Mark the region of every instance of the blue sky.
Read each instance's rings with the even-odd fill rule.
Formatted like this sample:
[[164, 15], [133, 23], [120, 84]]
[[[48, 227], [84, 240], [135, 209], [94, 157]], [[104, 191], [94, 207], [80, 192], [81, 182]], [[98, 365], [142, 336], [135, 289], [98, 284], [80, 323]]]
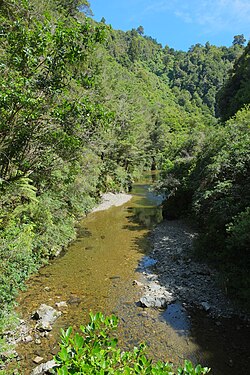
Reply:
[[248, 41], [250, 37], [250, 0], [157, 0], [153, 1], [149, 0], [90, 0], [91, 8], [97, 21], [104, 17], [107, 24], [111, 24], [114, 29], [118, 29], [126, 31], [141, 25], [144, 27], [145, 34], [154, 38], [164, 46], [167, 44], [171, 48], [186, 50], [192, 45], [198, 43], [204, 44], [208, 41], [212, 44], [230, 46], [234, 35], [243, 34]]

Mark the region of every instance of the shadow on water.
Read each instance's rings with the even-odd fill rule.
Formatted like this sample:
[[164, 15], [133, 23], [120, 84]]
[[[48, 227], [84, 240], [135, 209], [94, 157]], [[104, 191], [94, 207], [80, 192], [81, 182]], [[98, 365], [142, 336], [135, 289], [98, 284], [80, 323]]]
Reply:
[[160, 320], [164, 321], [168, 324], [171, 325], [174, 330], [180, 335], [187, 336], [190, 334], [191, 326], [191, 321], [190, 316], [189, 316], [187, 311], [180, 302], [176, 302], [169, 305], [167, 309], [160, 313]]
[[[149, 189], [151, 175], [147, 180], [134, 186], [132, 200], [122, 207], [115, 207], [106, 211], [90, 214], [78, 227], [79, 238], [69, 248], [64, 257], [57, 259], [43, 269], [29, 281], [27, 291], [19, 295], [20, 313], [27, 317], [42, 303], [47, 303], [53, 306], [59, 301], [67, 301], [68, 307], [55, 324], [53, 332], [43, 339], [42, 345], [38, 346], [33, 343], [23, 343], [20, 352], [22, 359], [19, 364], [26, 370], [35, 367], [31, 359], [38, 354], [48, 361], [55, 352], [55, 344], [58, 340], [59, 330], [70, 325], [76, 328], [88, 321], [88, 311], [102, 311], [106, 314], [114, 313], [118, 315], [120, 321], [119, 336], [122, 347], [126, 349], [145, 341], [149, 347], [149, 353], [156, 359], [168, 360], [180, 364], [186, 358], [215, 368], [214, 375], [235, 375], [234, 367], [239, 369], [238, 373], [247, 375], [247, 369], [242, 364], [245, 358], [245, 363], [249, 363], [249, 355], [241, 344], [246, 341], [245, 326], [236, 326], [213, 321], [200, 312], [190, 311], [184, 308], [180, 301], [169, 306], [167, 310], [161, 311], [137, 307], [136, 302], [141, 297], [142, 290], [133, 285], [133, 279], [143, 280], [143, 269], [153, 266], [150, 250], [149, 230], [162, 220], [160, 205], [163, 197], [157, 196]], [[239, 349], [233, 350], [232, 345], [238, 345]], [[160, 284], [164, 282], [158, 274]], [[242, 357], [237, 355], [241, 349]], [[232, 340], [231, 333], [237, 338]], [[175, 237], [169, 240], [175, 243]], [[142, 261], [142, 253], [145, 254]]]
[[[238, 318], [219, 318], [215, 319], [208, 316], [206, 312], [194, 308], [192, 309], [184, 307], [181, 300], [171, 304], [164, 310], [159, 312], [158, 316], [158, 320], [173, 328], [178, 335], [185, 338], [188, 346], [192, 347], [191, 351], [185, 353], [185, 357], [196, 363], [200, 363], [204, 366], [208, 366], [212, 368], [211, 375], [221, 375], [250, 374], [250, 324]], [[162, 221], [162, 217], [160, 205], [162, 201], [162, 197], [156, 196], [151, 192], [146, 184], [136, 185], [134, 194], [142, 198], [136, 202], [140, 207], [128, 208], [133, 214], [128, 220], [138, 224], [140, 228], [151, 228]], [[148, 274], [155, 271], [153, 267], [156, 260], [150, 257], [150, 245], [148, 245], [148, 251], [141, 261], [137, 271], [142, 272], [146, 269]], [[136, 244], [145, 251], [145, 246], [140, 247], [143, 242], [143, 238], [135, 239]], [[159, 284], [168, 288], [163, 278], [158, 274]], [[176, 241], [175, 236], [168, 238], [168, 243], [174, 244]], [[143, 234], [144, 242], [148, 241], [148, 234]], [[173, 347], [168, 349], [173, 352]], [[186, 233], [187, 237], [190, 234]]]

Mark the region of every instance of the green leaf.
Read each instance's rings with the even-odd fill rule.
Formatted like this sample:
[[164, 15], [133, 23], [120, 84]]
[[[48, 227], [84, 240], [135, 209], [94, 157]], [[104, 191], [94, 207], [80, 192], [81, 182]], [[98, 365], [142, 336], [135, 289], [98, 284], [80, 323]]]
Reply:
[[67, 349], [64, 347], [59, 351], [58, 355], [63, 362], [66, 362], [67, 361], [69, 356], [68, 355]]
[[57, 369], [57, 374], [62, 375], [68, 375], [69, 374], [68, 370], [66, 366], [62, 366], [64, 367]]

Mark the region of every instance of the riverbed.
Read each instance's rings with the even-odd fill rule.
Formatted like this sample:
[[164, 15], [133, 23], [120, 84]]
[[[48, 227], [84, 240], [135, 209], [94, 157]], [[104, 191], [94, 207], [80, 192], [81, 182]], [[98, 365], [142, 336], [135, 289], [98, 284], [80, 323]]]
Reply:
[[[18, 299], [18, 312], [30, 327], [29, 335], [33, 339], [29, 342], [23, 342], [16, 348], [20, 358], [17, 366], [22, 374], [29, 374], [35, 366], [33, 361], [36, 356], [42, 357], [45, 362], [53, 358], [57, 351], [60, 329], [72, 325], [75, 329], [88, 321], [89, 311], [101, 311], [105, 314], [116, 313], [120, 322], [118, 334], [120, 345], [127, 350], [143, 341], [148, 345], [148, 351], [154, 358], [181, 364], [185, 358], [212, 367], [214, 375], [232, 375], [236, 373], [247, 374], [250, 361], [247, 349], [249, 344], [249, 327], [246, 322], [231, 318], [213, 318], [204, 310], [187, 305], [181, 298], [174, 301], [165, 311], [151, 308], [142, 308], [138, 302], [143, 294], [143, 285], [148, 284], [148, 273], [150, 269], [145, 261], [150, 260], [153, 253], [151, 230], [162, 221], [160, 204], [161, 197], [154, 195], [150, 188], [150, 176], [146, 180], [134, 185], [131, 199], [121, 206], [115, 206], [105, 210], [92, 212], [78, 224], [78, 239], [59, 257], [43, 268], [27, 282], [27, 290], [21, 293]], [[61, 317], [55, 323], [51, 332], [41, 337], [34, 331], [34, 322], [30, 319], [33, 313], [43, 302], [54, 307], [60, 302], [65, 302]], [[180, 234], [184, 229], [182, 224], [178, 223]], [[162, 275], [156, 275], [159, 283], [163, 280]]]

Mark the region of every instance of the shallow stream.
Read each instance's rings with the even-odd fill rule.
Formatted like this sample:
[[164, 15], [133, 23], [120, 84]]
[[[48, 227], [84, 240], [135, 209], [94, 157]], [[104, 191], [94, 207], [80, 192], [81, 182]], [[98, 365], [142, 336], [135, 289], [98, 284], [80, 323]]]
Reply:
[[76, 328], [88, 321], [88, 313], [101, 311], [106, 314], [114, 313], [118, 315], [120, 324], [118, 335], [120, 344], [125, 348], [130, 348], [142, 342], [146, 342], [149, 348], [149, 353], [155, 358], [180, 364], [187, 358], [213, 368], [213, 374], [217, 375], [248, 374], [242, 370], [245, 363], [249, 362], [249, 353], [244, 351], [247, 346], [246, 338], [240, 324], [231, 320], [213, 321], [202, 312], [186, 310], [180, 302], [170, 305], [165, 312], [152, 309], [143, 309], [136, 303], [141, 295], [141, 288], [133, 284], [133, 280], [143, 281], [144, 277], [142, 270], [138, 265], [150, 251], [148, 235], [150, 228], [161, 220], [160, 197], [155, 196], [149, 189], [151, 176], [143, 182], [134, 185], [132, 200], [120, 207], [113, 207], [105, 211], [91, 213], [79, 223], [77, 240], [71, 245], [65, 253], [45, 267], [27, 283], [27, 290], [20, 294], [18, 301], [19, 305], [18, 311], [24, 319], [30, 319], [31, 314], [43, 303], [55, 307], [56, 302], [67, 301], [68, 307], [64, 309], [61, 317], [57, 320], [48, 336], [40, 340], [21, 344], [17, 349], [21, 358], [19, 365], [21, 374], [29, 374], [34, 365], [33, 358], [39, 355], [46, 361], [51, 359], [58, 349], [57, 345], [60, 327], [66, 328], [70, 325]]

